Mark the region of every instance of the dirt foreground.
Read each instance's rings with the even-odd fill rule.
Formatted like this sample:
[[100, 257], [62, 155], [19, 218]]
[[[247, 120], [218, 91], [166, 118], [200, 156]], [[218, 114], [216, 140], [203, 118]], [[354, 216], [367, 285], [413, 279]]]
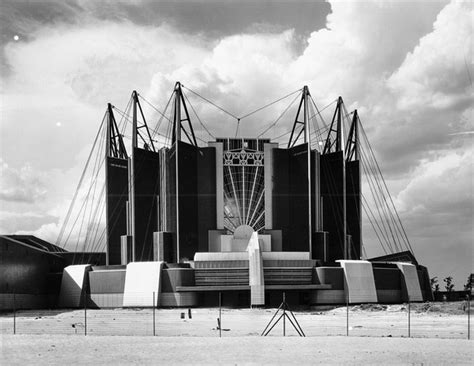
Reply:
[[473, 352], [472, 341], [447, 339], [427, 339], [348, 337], [339, 336], [302, 338], [294, 337], [237, 337], [227, 338], [205, 337], [152, 337], [130, 336], [94, 336], [80, 337], [68, 335], [2, 335], [0, 365], [37, 365], [106, 364], [121, 365], [125, 364], [138, 365], [149, 364], [172, 365], [196, 364], [205, 365], [213, 364], [230, 365], [263, 364], [297, 364], [301, 365], [328, 364], [403, 364], [467, 365], [473, 363]]
[[307, 337], [301, 339], [290, 324], [286, 323], [286, 337], [282, 337], [282, 322], [278, 323], [267, 338], [260, 335], [277, 309], [222, 309], [222, 339], [217, 328], [218, 308], [209, 308], [188, 309], [108, 309], [27, 310], [17, 312], [15, 317], [8, 313], [0, 315], [0, 365], [74, 365], [78, 364], [115, 365], [157, 365], [181, 365], [194, 364], [203, 365], [288, 364], [311, 365], [357, 364], [464, 365], [474, 364], [474, 342], [467, 340], [467, 317], [460, 303], [442, 304], [413, 304], [409, 318], [406, 305], [367, 305], [351, 306], [348, 313], [346, 308], [317, 308], [295, 311], [295, 315]]

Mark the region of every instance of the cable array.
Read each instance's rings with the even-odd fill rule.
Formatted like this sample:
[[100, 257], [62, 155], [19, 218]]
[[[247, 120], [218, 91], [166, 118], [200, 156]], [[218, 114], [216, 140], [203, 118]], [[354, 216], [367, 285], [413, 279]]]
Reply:
[[362, 201], [368, 220], [375, 232], [384, 251], [393, 253], [399, 251], [408, 250], [414, 253], [413, 249], [404, 228], [376, 158], [365, 131], [361, 123], [359, 123], [360, 131], [360, 160], [362, 167], [372, 198], [375, 209], [372, 211], [370, 203], [364, 195]]
[[[103, 168], [105, 161], [105, 149], [106, 133], [105, 122], [108, 115], [105, 115], [99, 128], [97, 135], [82, 173], [67, 214], [60, 231], [56, 244], [62, 248], [74, 246], [74, 255], [72, 261], [75, 264], [78, 253], [81, 253], [80, 263], [84, 260], [85, 253], [91, 250], [94, 245], [99, 246], [103, 250], [105, 246], [104, 240], [97, 241], [100, 230], [105, 231], [104, 217], [103, 212], [105, 208], [105, 182], [103, 174]], [[81, 195], [83, 196], [81, 204], [78, 208], [76, 204]], [[73, 222], [70, 217], [74, 217]], [[94, 161], [93, 165], [89, 164]]]
[[[56, 244], [63, 248], [67, 247], [77, 253], [82, 253], [80, 258], [73, 257], [73, 261], [84, 262], [91, 253], [105, 250], [106, 229], [104, 219], [106, 205], [105, 198], [105, 181], [102, 173], [106, 155], [106, 132], [105, 123], [107, 116], [107, 112], [103, 118], [98, 130], [58, 237]], [[361, 205], [366, 219], [374, 231], [384, 253], [392, 253], [405, 250], [413, 250], [377, 161], [362, 124], [357, 120], [359, 128], [359, 160], [364, 179], [371, 195], [361, 194]], [[278, 124], [283, 120], [300, 96], [301, 88], [262, 106], [239, 117], [195, 91], [182, 85], [190, 93], [236, 120], [235, 136], [237, 136], [241, 120], [249, 117], [286, 99], [294, 96], [280, 114], [257, 135], [258, 140], [270, 132], [274, 133]], [[174, 111], [171, 107], [174, 94], [173, 92], [167, 102], [164, 110], [160, 110], [139, 93], [138, 98], [159, 115], [151, 130], [150, 139], [158, 144], [158, 148], [170, 148], [172, 143]], [[308, 100], [308, 122], [311, 126], [308, 138], [312, 150], [322, 152], [329, 128], [323, 117], [322, 112], [334, 105], [338, 99], [333, 100], [320, 110], [310, 94]], [[123, 111], [114, 105], [112, 109], [120, 115], [119, 130], [122, 138], [131, 139], [131, 135], [125, 134], [127, 125], [133, 125], [133, 118], [131, 114], [132, 97]], [[189, 106], [200, 127], [199, 131], [208, 135], [211, 139], [216, 140], [215, 136], [200, 117], [188, 96], [183, 93], [184, 99]], [[349, 113], [343, 103], [343, 128], [348, 132], [353, 112]], [[272, 142], [287, 140], [291, 130], [272, 138]], [[329, 177], [332, 188], [336, 189], [335, 177]], [[205, 139], [195, 136], [202, 143], [206, 143]], [[333, 219], [339, 222], [341, 218], [336, 215]], [[363, 243], [361, 243], [363, 253], [365, 250]], [[160, 132], [165, 126], [166, 132]], [[335, 209], [342, 210], [342, 206]], [[338, 225], [344, 225], [341, 221]], [[140, 253], [141, 257], [146, 253]]]

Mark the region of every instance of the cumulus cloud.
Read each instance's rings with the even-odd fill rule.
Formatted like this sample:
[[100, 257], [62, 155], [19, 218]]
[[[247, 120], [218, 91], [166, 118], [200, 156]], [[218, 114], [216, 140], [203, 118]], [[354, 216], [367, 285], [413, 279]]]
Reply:
[[[23, 235], [33, 235], [38, 237], [42, 239], [55, 244], [61, 229], [61, 226], [54, 222], [50, 222], [42, 225], [38, 228], [32, 230], [28, 230], [24, 228], [18, 231], [14, 234]], [[71, 244], [64, 248], [67, 250], [73, 251], [77, 249], [71, 240]]]
[[401, 210], [407, 230], [415, 247], [416, 253], [421, 253], [427, 262], [431, 263], [432, 269], [440, 278], [453, 274], [458, 280], [462, 280], [472, 267], [472, 238], [474, 234], [473, 220], [474, 166], [474, 149], [472, 144], [461, 149], [442, 151], [423, 162], [416, 170], [404, 189], [397, 195], [397, 205]]
[[[398, 195], [398, 205], [403, 212], [418, 212], [435, 214], [441, 212], [444, 214], [459, 214], [467, 220], [472, 209], [472, 202], [470, 199], [472, 196], [473, 182], [474, 150], [472, 146], [467, 149], [441, 152], [429, 160], [424, 161], [414, 172], [413, 177], [407, 185]], [[430, 186], [429, 191], [425, 188]]]
[[33, 203], [43, 198], [47, 192], [46, 186], [43, 177], [37, 172], [33, 170], [31, 166], [27, 165], [19, 169], [12, 168], [0, 158], [0, 201], [8, 201], [28, 203]]
[[[4, 211], [0, 211], [0, 234], [15, 233], [19, 231], [34, 231], [41, 227], [43, 224], [51, 222], [57, 220], [57, 217], [48, 214], [44, 214], [37, 212], [32, 211], [26, 212]], [[2, 229], [7, 228], [9, 229]]]
[[437, 110], [450, 108], [471, 103], [474, 96], [470, 76], [472, 72], [472, 61], [471, 57], [473, 48], [472, 25], [474, 18], [474, 11], [468, 2], [459, 1], [448, 4], [439, 14], [433, 26], [435, 30], [420, 39], [419, 43], [412, 52], [408, 53], [400, 68], [388, 79], [388, 86], [394, 90], [398, 97], [398, 107], [404, 110], [417, 109], [421, 106], [433, 108]]
[[[165, 25], [156, 28], [148, 27], [139, 27], [127, 22], [114, 23], [108, 22], [93, 22], [86, 27], [62, 25], [41, 28], [35, 35], [35, 39], [25, 43], [9, 43], [5, 50], [8, 61], [12, 68], [12, 74], [8, 81], [8, 86], [16, 91], [18, 85], [27, 86], [29, 93], [37, 92], [47, 86], [51, 93], [59, 92], [90, 105], [101, 105], [109, 100], [123, 100], [127, 90], [147, 85], [151, 77], [158, 69], [166, 73], [175, 69], [176, 65], [185, 64], [187, 59], [192, 55], [193, 62], [199, 62], [202, 50], [199, 38], [181, 36]], [[39, 103], [35, 98], [32, 103]], [[117, 90], [117, 85], [123, 88]]]

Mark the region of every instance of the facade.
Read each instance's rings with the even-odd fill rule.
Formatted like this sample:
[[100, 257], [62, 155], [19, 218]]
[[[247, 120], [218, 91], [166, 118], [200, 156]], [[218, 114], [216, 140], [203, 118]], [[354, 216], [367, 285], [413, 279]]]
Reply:
[[[263, 305], [273, 303], [286, 291], [295, 303], [343, 303], [351, 292], [350, 302], [400, 302], [408, 297], [408, 284], [414, 284], [417, 289], [411, 298], [421, 300], [430, 298], [422, 267], [412, 264], [409, 279], [395, 262], [370, 262], [361, 260], [361, 193], [357, 110], [353, 115], [352, 123], [346, 140], [342, 132], [343, 101], [339, 98], [323, 151], [311, 147], [308, 119], [308, 89], [304, 87], [289, 143], [284, 148], [268, 139], [232, 137], [217, 138], [203, 146], [198, 146], [181, 88], [177, 82], [174, 95], [172, 144], [170, 148], [155, 148], [143, 115], [142, 124], [134, 119], [131, 155], [127, 155], [125, 148], [108, 150], [107, 208], [108, 216], [107, 265], [121, 266], [124, 295], [134, 285], [127, 285], [127, 268], [133, 263], [135, 270], [144, 262], [163, 262], [158, 283], [150, 282], [149, 291], [161, 288], [157, 306], [196, 306], [206, 304], [217, 298], [211, 293], [226, 292], [226, 300], [235, 305]], [[113, 135], [115, 121], [110, 110], [108, 146], [124, 146], [119, 134]], [[135, 92], [132, 96], [134, 117], [143, 112]], [[107, 273], [107, 266], [90, 272]]]
[[[132, 152], [129, 157], [124, 149], [109, 149], [107, 159], [107, 258], [110, 265], [125, 264], [131, 261], [163, 260], [174, 263], [193, 259], [196, 253], [217, 251], [223, 241], [240, 226], [249, 226], [262, 237], [268, 236], [272, 251], [310, 252], [310, 259], [325, 263], [332, 263], [339, 259], [360, 259], [361, 234], [360, 173], [357, 151], [357, 137], [348, 149], [356, 153], [347, 158], [341, 133], [341, 98], [333, 121], [335, 134], [333, 142], [328, 138], [324, 153], [310, 147], [310, 141], [294, 139], [284, 149], [269, 139], [243, 138], [217, 138], [205, 147], [197, 146], [188, 114], [174, 121], [172, 148], [156, 149], [139, 130], [148, 126], [135, 124]], [[120, 136], [111, 134], [117, 129], [110, 110], [108, 146], [123, 146]], [[178, 82], [175, 92], [175, 115], [188, 113]], [[297, 117], [293, 134], [305, 134], [306, 122], [299, 122]], [[134, 108], [141, 111], [139, 100], [134, 96]], [[306, 104], [305, 87], [299, 110]], [[188, 129], [183, 126], [182, 120], [189, 122]], [[164, 253], [165, 258], [158, 257], [157, 253]], [[181, 134], [189, 139], [180, 139]], [[357, 125], [357, 117], [352, 124]]]

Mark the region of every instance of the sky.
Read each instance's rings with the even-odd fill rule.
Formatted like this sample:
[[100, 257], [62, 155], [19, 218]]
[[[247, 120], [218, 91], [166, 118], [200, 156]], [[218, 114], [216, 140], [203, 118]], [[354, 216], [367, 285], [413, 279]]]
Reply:
[[[473, 7], [469, 1], [276, 1], [87, 1], [21, 1], [3, 0], [0, 4], [1, 135], [0, 140], [0, 234], [30, 233], [55, 242], [108, 101], [123, 110], [133, 89], [157, 106], [163, 107], [177, 80], [238, 116], [307, 85], [317, 105], [323, 108], [341, 94], [349, 111], [357, 109], [417, 258], [439, 280], [451, 274], [460, 290], [473, 269], [473, 76]], [[229, 136], [235, 133], [235, 120], [194, 98], [193, 104], [201, 118], [216, 135]], [[248, 137], [265, 128], [286, 107], [283, 103], [241, 121], [239, 133]], [[369, 257], [383, 254], [364, 220], [365, 247]], [[270, 137], [286, 132], [293, 122], [287, 117], [272, 130]]]

